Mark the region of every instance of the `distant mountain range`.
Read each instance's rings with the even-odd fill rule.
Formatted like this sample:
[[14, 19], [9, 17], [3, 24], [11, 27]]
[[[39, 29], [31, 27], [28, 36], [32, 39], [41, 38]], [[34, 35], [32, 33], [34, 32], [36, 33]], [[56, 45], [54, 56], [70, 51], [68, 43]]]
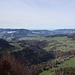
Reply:
[[75, 33], [75, 29], [64, 29], [52, 30], [53, 31], [49, 30], [34, 30], [20, 29], [0, 29], [0, 38], [18, 38], [27, 37], [31, 37], [44, 36], [49, 36], [59, 34], [64, 34]]
[[44, 36], [55, 35], [60, 34], [64, 34], [75, 33], [75, 29], [59, 29], [55, 30], [51, 30], [53, 31], [49, 30], [32, 30], [32, 33], [39, 34], [37, 35]]

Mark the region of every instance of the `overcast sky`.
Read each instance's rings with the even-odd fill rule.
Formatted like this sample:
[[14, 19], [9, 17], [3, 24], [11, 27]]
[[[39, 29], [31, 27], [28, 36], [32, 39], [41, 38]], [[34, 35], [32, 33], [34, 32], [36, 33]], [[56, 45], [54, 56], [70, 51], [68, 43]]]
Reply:
[[75, 0], [0, 0], [0, 28], [17, 28], [32, 29], [50, 29], [48, 30], [53, 29], [73, 29], [71, 28], [75, 29]]

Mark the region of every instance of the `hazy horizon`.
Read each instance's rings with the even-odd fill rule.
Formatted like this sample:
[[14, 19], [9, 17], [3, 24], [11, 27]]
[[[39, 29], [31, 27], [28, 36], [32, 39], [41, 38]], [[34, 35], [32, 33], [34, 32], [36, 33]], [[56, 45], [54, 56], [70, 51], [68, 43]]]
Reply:
[[62, 1], [60, 0], [0, 0], [0, 28], [11, 28], [18, 29], [16, 28], [23, 29], [33, 29], [48, 30], [63, 29], [75, 29], [75, 9], [74, 11], [75, 7], [75, 0], [65, 0], [67, 1], [63, 0]]
[[24, 28], [18, 27], [20, 28], [16, 27], [12, 28], [14, 27], [0, 27], [0, 29], [22, 29], [33, 30], [54, 30], [65, 29], [75, 29], [75, 28], [62, 28], [50, 29], [46, 29], [38, 28], [34, 29], [36, 28], [30, 28], [32, 29], [28, 28]]

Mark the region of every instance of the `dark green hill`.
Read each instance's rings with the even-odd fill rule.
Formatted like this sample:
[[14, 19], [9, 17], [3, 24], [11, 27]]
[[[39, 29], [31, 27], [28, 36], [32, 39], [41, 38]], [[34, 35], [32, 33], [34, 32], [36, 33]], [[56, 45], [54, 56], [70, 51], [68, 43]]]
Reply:
[[29, 47], [24, 48], [22, 51], [13, 52], [12, 55], [13, 53], [14, 57], [16, 57], [16, 59], [17, 59], [23, 63], [27, 65], [36, 64], [43, 62], [45, 62], [49, 60], [54, 58], [54, 55], [51, 53], [49, 53], [42, 49], [38, 46], [34, 45], [32, 45]]
[[[47, 42], [43, 41], [44, 42], [40, 41], [29, 41], [31, 42], [27, 41], [21, 41], [15, 42], [17, 41], [13, 42], [11, 42], [11, 44], [13, 43], [14, 45], [15, 46], [11, 45], [10, 44], [8, 41], [7, 41], [3, 39], [0, 39], [0, 53], [4, 53], [2, 54], [10, 52], [10, 54], [14, 56], [18, 61], [25, 64], [26, 65], [39, 64], [37, 63], [45, 62], [49, 60], [54, 58], [54, 57], [53, 53], [50, 53], [46, 52], [43, 48], [43, 44], [45, 47], [45, 43]], [[17, 44], [19, 46], [17, 49]]]
[[0, 52], [4, 52], [14, 49], [15, 47], [9, 44], [9, 42], [5, 40], [0, 38]]

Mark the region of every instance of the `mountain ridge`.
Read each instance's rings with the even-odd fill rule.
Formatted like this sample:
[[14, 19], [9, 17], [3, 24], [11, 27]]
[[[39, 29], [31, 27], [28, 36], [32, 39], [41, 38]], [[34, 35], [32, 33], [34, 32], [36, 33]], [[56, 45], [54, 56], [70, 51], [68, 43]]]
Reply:
[[66, 34], [75, 33], [75, 29], [64, 29], [50, 30], [35, 30], [21, 29], [0, 29], [0, 38], [18, 38], [31, 37], [35, 37], [39, 36], [37, 37], [42, 36], [49, 36], [59, 34]]

